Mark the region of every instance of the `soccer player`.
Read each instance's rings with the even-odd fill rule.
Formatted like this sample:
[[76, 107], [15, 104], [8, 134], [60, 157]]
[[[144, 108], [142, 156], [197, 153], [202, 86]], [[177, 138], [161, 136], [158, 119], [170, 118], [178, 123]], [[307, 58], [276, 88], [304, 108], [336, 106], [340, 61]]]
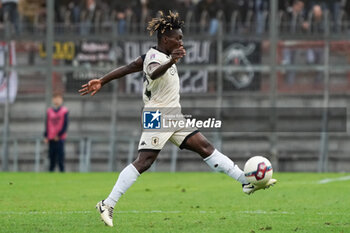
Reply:
[[[187, 54], [183, 46], [183, 34], [181, 28], [183, 24], [177, 13], [169, 12], [169, 15], [164, 15], [163, 12], [159, 12], [159, 18], [154, 18], [150, 21], [147, 29], [152, 33], [156, 32], [158, 40], [157, 46], [150, 49], [145, 55], [138, 58], [129, 65], [123, 66], [113, 71], [100, 79], [91, 80], [88, 84], [83, 85], [80, 91], [82, 95], [90, 93], [93, 95], [108, 81], [119, 78], [126, 74], [134, 72], [141, 71], [141, 64], [145, 75], [143, 91], [144, 91], [143, 97], [145, 108], [181, 108], [179, 101], [179, 91], [180, 87], [176, 64], [179, 60]], [[102, 220], [109, 226], [113, 226], [113, 209], [119, 199], [136, 180], [144, 172], [153, 164], [164, 145], [169, 140], [182, 149], [187, 149], [198, 153], [209, 166], [215, 171], [223, 172], [241, 183], [243, 188], [243, 193], [250, 194], [257, 190], [267, 188], [276, 183], [276, 179], [272, 179], [264, 186], [255, 186], [247, 182], [243, 171], [229, 158], [214, 148], [212, 144], [197, 130], [190, 131], [187, 129], [179, 128], [172, 131], [164, 132], [154, 132], [144, 131], [141, 136], [138, 149], [138, 156], [135, 161], [130, 164], [122, 170], [112, 191], [106, 199], [97, 203], [96, 207], [100, 213]]]

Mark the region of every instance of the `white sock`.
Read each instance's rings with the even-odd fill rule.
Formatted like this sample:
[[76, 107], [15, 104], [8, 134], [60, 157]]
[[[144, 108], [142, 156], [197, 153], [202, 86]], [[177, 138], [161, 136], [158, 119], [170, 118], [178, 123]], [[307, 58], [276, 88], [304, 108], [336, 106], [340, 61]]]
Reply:
[[223, 172], [240, 182], [240, 183], [245, 184], [249, 183], [246, 179], [243, 171], [236, 165], [235, 165], [233, 161], [225, 155], [215, 149], [213, 153], [208, 157], [203, 160], [215, 171], [222, 172]]
[[104, 200], [104, 204], [108, 205], [109, 206], [114, 207], [119, 199], [131, 186], [136, 180], [140, 174], [135, 167], [131, 164], [129, 165], [123, 169], [118, 178], [116, 183], [113, 188], [112, 191], [108, 197]]

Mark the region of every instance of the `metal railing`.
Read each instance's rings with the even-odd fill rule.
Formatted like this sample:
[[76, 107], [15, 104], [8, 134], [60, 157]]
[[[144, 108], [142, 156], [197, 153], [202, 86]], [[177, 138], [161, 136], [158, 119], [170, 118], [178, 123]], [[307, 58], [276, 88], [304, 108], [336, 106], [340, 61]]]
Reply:
[[[20, 171], [19, 168], [20, 160], [28, 160], [33, 162], [33, 172], [38, 172], [47, 171], [48, 167], [48, 162], [47, 151], [45, 150], [46, 146], [43, 146], [43, 137], [38, 136], [36, 137], [12, 137], [8, 139], [9, 149], [10, 153], [8, 159], [12, 163], [8, 163], [8, 166], [13, 168], [9, 171], [16, 172]], [[77, 144], [79, 149], [78, 158], [78, 172], [90, 172], [91, 168], [92, 152], [93, 144], [98, 142], [101, 143], [110, 144], [110, 138], [90, 137], [68, 137], [65, 142], [65, 144]], [[133, 160], [137, 151], [135, 146], [138, 142], [139, 138], [133, 137], [119, 137], [113, 143], [116, 145], [123, 142], [128, 144], [128, 151], [126, 161], [129, 165]], [[170, 168], [170, 172], [174, 172], [176, 171], [178, 155], [178, 149], [174, 144], [171, 148]], [[33, 151], [26, 151], [26, 153], [30, 153], [28, 157], [19, 157], [19, 149], [21, 145], [30, 143], [28, 144], [34, 144]], [[156, 171], [156, 163], [149, 169], [152, 171]], [[117, 161], [110, 161], [110, 158], [106, 158], [106, 162], [113, 163]], [[109, 169], [108, 171], [114, 171]]]

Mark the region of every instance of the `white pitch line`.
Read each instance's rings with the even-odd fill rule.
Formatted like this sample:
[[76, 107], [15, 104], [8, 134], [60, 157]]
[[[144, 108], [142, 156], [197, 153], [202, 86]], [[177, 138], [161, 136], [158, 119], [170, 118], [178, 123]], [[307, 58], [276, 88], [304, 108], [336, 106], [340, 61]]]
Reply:
[[279, 214], [292, 215], [296, 214], [294, 212], [280, 211], [281, 212], [273, 211], [266, 211], [260, 210], [256, 210], [254, 211], [237, 211], [237, 213], [250, 214]]
[[318, 181], [319, 184], [324, 184], [332, 182], [343, 181], [350, 180], [350, 176], [342, 176], [344, 177], [333, 178], [329, 178]]

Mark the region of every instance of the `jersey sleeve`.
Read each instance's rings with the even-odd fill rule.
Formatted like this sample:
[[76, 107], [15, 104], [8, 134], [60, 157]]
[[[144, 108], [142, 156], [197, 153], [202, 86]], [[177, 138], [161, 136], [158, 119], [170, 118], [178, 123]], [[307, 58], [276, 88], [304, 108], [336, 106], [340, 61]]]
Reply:
[[161, 55], [156, 53], [157, 52], [153, 52], [149, 54], [148, 53], [145, 60], [146, 66], [144, 67], [146, 67], [145, 71], [147, 75], [151, 75], [149, 73], [148, 66], [153, 63], [162, 64], [162, 59]]

